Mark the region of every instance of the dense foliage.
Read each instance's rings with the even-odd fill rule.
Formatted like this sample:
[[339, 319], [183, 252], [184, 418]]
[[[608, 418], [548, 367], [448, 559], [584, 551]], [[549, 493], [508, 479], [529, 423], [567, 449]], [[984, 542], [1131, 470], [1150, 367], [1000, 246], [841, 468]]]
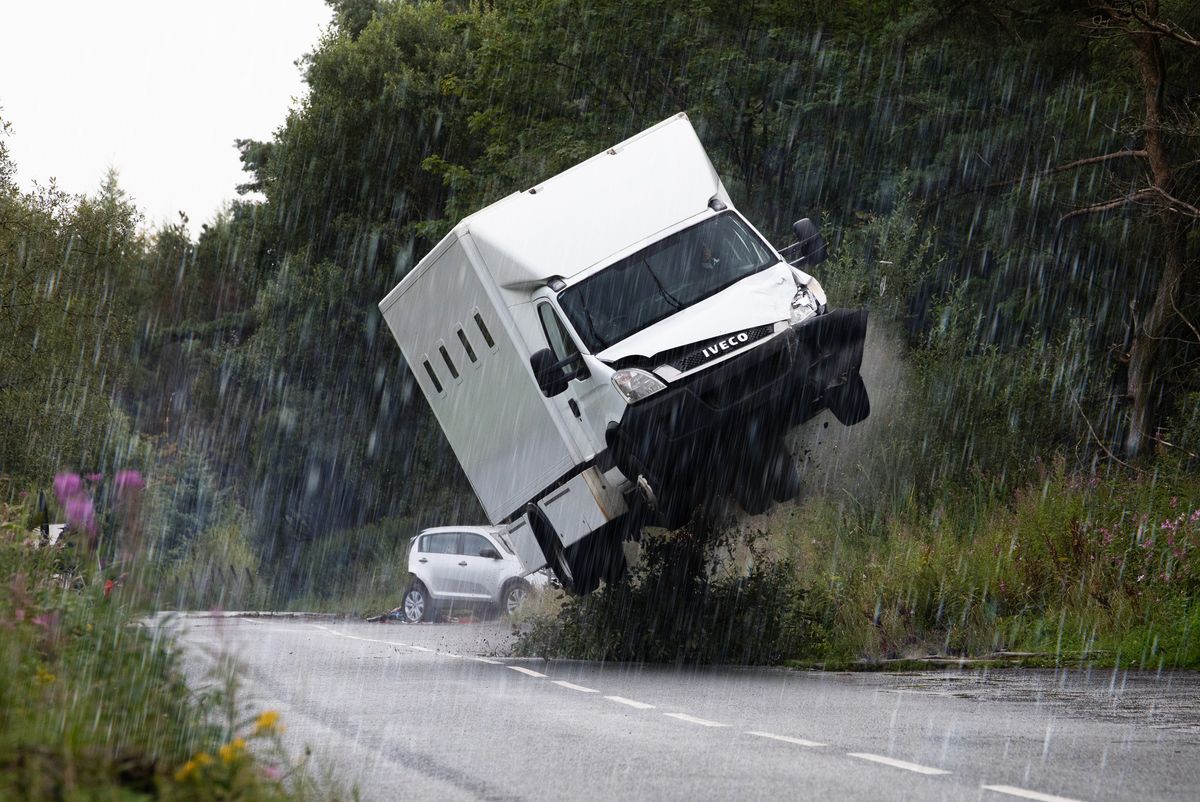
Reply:
[[[838, 505], [849, 495], [877, 537], [892, 538], [888, 516], [933, 510], [957, 493], [984, 493], [1003, 509], [1040, 480], [1039, 467], [1060, 457], [1072, 475], [1102, 474], [1118, 465], [1138, 482], [1194, 473], [1200, 456], [1200, 119], [1200, 7], [1184, 0], [957, 2], [740, 3], [729, 0], [508, 0], [492, 3], [331, 0], [335, 21], [302, 62], [309, 90], [271, 140], [238, 142], [248, 174], [245, 198], [217, 215], [193, 242], [182, 224], [140, 237], [132, 207], [112, 180], [93, 199], [18, 193], [0, 152], [0, 308], [18, 334], [0, 343], [0, 470], [19, 485], [64, 465], [101, 468], [135, 456], [153, 476], [148, 504], [169, 603], [287, 602], [343, 592], [357, 562], [395, 560], [407, 535], [424, 525], [483, 517], [375, 305], [457, 219], [681, 110], [688, 112], [740, 209], [780, 246], [796, 217], [818, 216], [837, 256], [820, 273], [835, 303], [868, 305], [890, 367], [874, 387], [878, 419], [855, 470], [813, 485]], [[382, 569], [364, 586], [372, 596], [395, 577]]]

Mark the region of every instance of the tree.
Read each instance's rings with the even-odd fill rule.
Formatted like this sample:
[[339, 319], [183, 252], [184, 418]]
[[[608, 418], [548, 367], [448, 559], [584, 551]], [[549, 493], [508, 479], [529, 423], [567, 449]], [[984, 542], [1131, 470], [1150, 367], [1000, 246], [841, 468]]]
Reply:
[[[1143, 165], [1141, 180], [1117, 197], [1077, 209], [1068, 216], [1102, 213], [1135, 204], [1142, 205], [1156, 228], [1161, 266], [1149, 308], [1133, 310], [1132, 334], [1128, 354], [1127, 393], [1131, 414], [1125, 441], [1125, 453], [1137, 457], [1156, 436], [1156, 413], [1162, 393], [1164, 342], [1174, 325], [1183, 323], [1200, 342], [1198, 324], [1181, 309], [1185, 286], [1195, 278], [1197, 256], [1189, 250], [1189, 236], [1200, 220], [1200, 192], [1195, 181], [1189, 181], [1186, 174], [1200, 163], [1200, 114], [1189, 104], [1196, 102], [1195, 84], [1172, 84], [1172, 68], [1189, 61], [1194, 66], [1200, 58], [1200, 41], [1167, 15], [1160, 0], [1119, 0], [1098, 2], [1092, 24], [1095, 34], [1120, 44], [1136, 66], [1142, 96], [1141, 147], [1099, 158], [1137, 158]], [[1191, 50], [1182, 57], [1172, 49]]]

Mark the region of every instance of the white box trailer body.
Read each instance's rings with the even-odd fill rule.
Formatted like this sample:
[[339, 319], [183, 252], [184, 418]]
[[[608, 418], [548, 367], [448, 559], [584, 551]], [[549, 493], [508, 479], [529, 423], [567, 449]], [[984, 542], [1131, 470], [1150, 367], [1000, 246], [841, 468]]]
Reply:
[[[657, 432], [668, 435], [663, 445], [682, 444], [689, 477], [712, 467], [703, 454], [711, 439], [693, 442], [691, 420], [709, 408], [695, 391], [694, 378], [769, 342], [791, 338], [802, 291], [814, 318], [826, 309], [819, 283], [789, 265], [737, 212], [685, 114], [679, 114], [532, 188], [511, 195], [462, 220], [380, 303], [381, 312], [492, 524], [506, 524], [529, 570], [536, 570], [540, 551], [561, 576], [571, 573], [564, 553], [583, 554], [583, 538], [622, 520], [642, 501], [661, 506], [663, 489], [672, 483], [671, 455], [658, 448]], [[730, 278], [735, 282], [682, 303], [660, 279], [660, 273], [680, 268], [679, 253], [696, 247], [698, 235], [712, 238], [727, 267], [707, 271], [714, 276], [751, 256], [760, 263]], [[845, 372], [856, 378], [866, 314], [849, 328], [852, 343]], [[694, 493], [670, 490], [676, 512], [695, 503]], [[588, 303], [622, 306], [627, 286], [630, 307], [593, 315]], [[682, 392], [660, 393], [652, 404], [643, 399], [669, 386]], [[768, 417], [794, 417], [792, 411], [772, 408]], [[805, 396], [805, 415], [822, 401]], [[573, 583], [589, 590], [596, 577]], [[765, 409], [760, 399], [745, 409]]]

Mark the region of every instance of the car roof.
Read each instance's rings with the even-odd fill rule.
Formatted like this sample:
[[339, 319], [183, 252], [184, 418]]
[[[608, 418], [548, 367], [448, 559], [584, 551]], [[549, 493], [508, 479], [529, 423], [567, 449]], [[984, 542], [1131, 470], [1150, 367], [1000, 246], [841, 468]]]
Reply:
[[504, 527], [475, 525], [462, 525], [460, 526], [447, 526], [427, 528], [420, 531], [415, 537], [428, 534], [465, 532], [491, 535], [503, 530]]

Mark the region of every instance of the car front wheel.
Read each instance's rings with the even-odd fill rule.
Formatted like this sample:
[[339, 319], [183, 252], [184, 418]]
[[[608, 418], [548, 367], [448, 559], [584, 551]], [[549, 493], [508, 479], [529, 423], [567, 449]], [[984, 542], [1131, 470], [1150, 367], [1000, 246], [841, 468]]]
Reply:
[[417, 581], [412, 583], [404, 595], [403, 604], [403, 613], [405, 621], [409, 623], [417, 623], [431, 619], [432, 613], [432, 607], [428, 592], [423, 583]]

